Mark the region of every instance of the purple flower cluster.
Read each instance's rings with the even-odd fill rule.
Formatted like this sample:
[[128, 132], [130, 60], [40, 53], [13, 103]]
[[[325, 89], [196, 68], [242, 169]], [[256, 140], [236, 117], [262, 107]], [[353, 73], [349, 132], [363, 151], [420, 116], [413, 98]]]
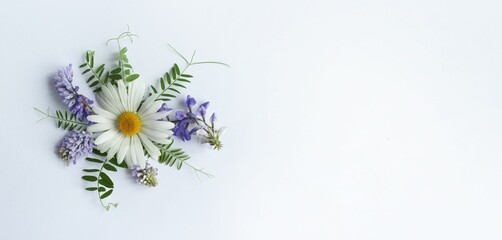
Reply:
[[93, 101], [86, 97], [78, 93], [79, 87], [77, 86], [74, 87], [72, 83], [73, 79], [73, 75], [72, 64], [69, 64], [69, 66], [59, 69], [53, 81], [53, 83], [58, 93], [63, 100], [63, 103], [67, 105], [70, 109], [70, 113], [76, 115], [76, 117], [82, 121], [87, 122], [87, 116], [93, 113], [90, 105], [93, 104]]
[[[175, 126], [173, 129], [174, 135], [180, 138], [184, 141], [188, 141], [191, 140], [191, 136], [204, 127], [202, 124], [205, 124], [205, 120], [207, 109], [209, 105], [209, 102], [205, 102], [200, 105], [197, 109], [196, 113], [193, 113], [192, 109], [196, 104], [196, 100], [189, 95], [188, 94], [185, 104], [188, 110], [187, 112], [179, 111], [175, 112], [175, 117], [177, 121]], [[214, 123], [215, 117], [214, 112], [211, 118], [211, 122]], [[189, 126], [193, 124], [200, 125], [191, 128]]]
[[58, 151], [62, 159], [67, 161], [68, 166], [71, 161], [74, 165], [79, 158], [86, 157], [91, 153], [94, 147], [94, 140], [91, 134], [87, 132], [83, 131], [77, 131], [73, 130], [68, 133], [57, 146]]

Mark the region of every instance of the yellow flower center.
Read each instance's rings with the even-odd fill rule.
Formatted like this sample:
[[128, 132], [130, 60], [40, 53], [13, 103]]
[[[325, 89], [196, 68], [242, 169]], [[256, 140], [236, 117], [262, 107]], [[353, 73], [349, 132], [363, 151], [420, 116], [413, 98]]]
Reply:
[[136, 134], [140, 132], [142, 128], [142, 124], [141, 120], [137, 114], [132, 112], [123, 112], [119, 117], [117, 121], [118, 127], [121, 132], [128, 136], [136, 135]]

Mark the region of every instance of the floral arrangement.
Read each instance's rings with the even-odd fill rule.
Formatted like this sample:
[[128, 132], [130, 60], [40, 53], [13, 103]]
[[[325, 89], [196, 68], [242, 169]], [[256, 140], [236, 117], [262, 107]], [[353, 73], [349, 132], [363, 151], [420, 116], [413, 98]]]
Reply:
[[198, 139], [200, 143], [209, 145], [214, 150], [222, 149], [221, 136], [225, 128], [216, 128], [215, 124], [217, 120], [215, 113], [208, 116], [209, 101], [197, 105], [196, 100], [188, 94], [184, 102], [187, 109], [173, 112], [170, 103], [175, 100], [192, 80], [193, 76], [187, 73], [188, 68], [200, 64], [217, 64], [229, 66], [221, 62], [205, 61], [198, 62], [194, 61], [195, 52], [189, 60], [169, 45], [175, 53], [183, 59], [186, 65], [182, 71], [176, 63], [161, 77], [157, 85], [146, 86], [140, 79], [140, 75], [134, 71], [127, 56], [127, 47], [121, 47], [121, 40], [128, 39], [132, 42], [135, 34], [127, 31], [106, 42], [116, 42], [118, 49], [118, 64], [110, 71], [106, 70], [105, 64], [95, 65], [95, 51], [85, 52], [85, 62], [79, 66], [94, 96], [89, 98], [79, 92], [79, 87], [74, 84], [74, 75], [72, 63], [58, 70], [53, 80], [54, 88], [68, 109], [44, 112], [34, 108], [48, 118], [55, 119], [57, 127], [68, 131], [56, 147], [56, 151], [61, 159], [68, 164], [75, 164], [83, 158], [97, 167], [84, 169], [82, 178], [90, 184], [85, 190], [95, 192], [102, 206], [107, 210], [112, 206], [117, 207], [119, 203], [106, 203], [102, 201], [113, 193], [115, 185], [111, 177], [113, 172], [124, 169], [140, 184], [150, 187], [157, 186], [158, 169], [152, 165], [156, 162], [179, 169], [185, 166], [191, 167], [196, 173], [202, 173], [209, 177], [213, 176], [187, 163], [189, 155], [180, 148], [175, 148], [175, 139], [190, 141], [193, 137]]

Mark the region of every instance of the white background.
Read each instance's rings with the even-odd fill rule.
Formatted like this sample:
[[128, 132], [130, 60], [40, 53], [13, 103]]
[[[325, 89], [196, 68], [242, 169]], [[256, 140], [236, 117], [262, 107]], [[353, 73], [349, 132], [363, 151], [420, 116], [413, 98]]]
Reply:
[[[502, 161], [501, 137], [502, 133], [502, 14], [500, 1], [429, 0], [425, 1], [298, 1], [294, 0], [212, 1], [66, 1], [46, 0], [42, 1], [2, 1], [0, 8], [0, 39], [1, 97], [0, 239], [380, 239], [502, 239]], [[104, 212], [95, 195], [82, 189], [87, 185], [81, 178], [81, 169], [91, 165], [83, 161], [68, 167], [55, 154], [54, 147], [64, 134], [49, 119], [36, 123], [41, 117], [32, 108], [64, 109], [50, 83], [50, 79], [58, 68], [69, 63], [82, 64], [85, 50], [97, 50], [97, 62], [111, 63], [117, 47], [104, 45], [106, 40], [126, 30], [126, 24], [140, 36], [129, 48], [129, 58], [144, 82], [153, 84], [174, 62], [183, 63], [168, 47], [168, 42], [188, 56], [196, 48], [196, 59], [224, 61], [233, 67], [229, 68], [214, 65], [198, 66], [188, 71], [196, 77], [183, 96], [189, 93], [201, 101], [211, 100], [210, 112], [218, 112], [220, 125], [228, 126], [223, 151], [215, 152], [194, 142], [182, 145], [192, 154], [191, 163], [215, 175], [211, 180], [202, 176], [200, 182], [190, 168], [176, 169], [158, 165], [160, 186], [150, 189], [133, 183], [124, 171], [114, 174], [116, 191], [108, 200], [120, 203], [119, 208]], [[86, 91], [83, 76], [75, 74], [76, 82]]]

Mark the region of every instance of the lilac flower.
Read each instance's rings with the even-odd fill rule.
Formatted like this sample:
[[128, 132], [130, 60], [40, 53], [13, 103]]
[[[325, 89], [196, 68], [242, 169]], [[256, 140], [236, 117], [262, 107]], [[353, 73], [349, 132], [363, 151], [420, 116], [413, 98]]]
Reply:
[[[221, 142], [220, 138], [225, 128], [216, 129], [214, 125], [217, 119], [215, 112], [210, 117], [209, 122], [206, 121], [206, 115], [210, 102], [205, 102], [199, 105], [196, 112], [192, 112], [192, 108], [196, 103], [195, 99], [189, 95], [188, 95], [185, 103], [188, 109], [188, 112], [178, 111], [175, 114], [176, 121], [175, 121], [175, 126], [173, 129], [173, 134], [178, 137], [184, 141], [189, 141], [192, 139], [192, 135], [197, 135], [202, 143], [208, 143], [212, 148], [216, 150], [220, 150], [223, 146]], [[195, 125], [195, 128], [190, 126]]]
[[58, 93], [63, 100], [63, 103], [67, 105], [70, 109], [70, 113], [76, 115], [76, 117], [85, 122], [87, 122], [87, 116], [93, 113], [90, 105], [93, 104], [93, 101], [86, 97], [77, 93], [80, 87], [76, 86], [74, 87], [72, 83], [73, 79], [73, 75], [72, 64], [69, 64], [69, 66], [59, 69], [53, 81], [53, 83]]
[[208, 109], [209, 103], [210, 102], [206, 102], [202, 104], [201, 104], [198, 109], [198, 114], [199, 114], [203, 117], [201, 118], [205, 118], [207, 107]]
[[132, 171], [132, 176], [137, 180], [135, 181], [146, 186], [153, 187], [155, 187], [158, 183], [156, 176], [158, 174], [158, 170], [157, 168], [153, 168], [148, 162], [145, 168], [137, 167], [135, 167]]
[[57, 148], [61, 158], [67, 162], [68, 166], [71, 161], [74, 165], [78, 159], [86, 157], [91, 153], [94, 147], [94, 140], [89, 132], [81, 131], [77, 131], [73, 130], [68, 133], [62, 140], [58, 145]]
[[174, 109], [168, 107], [167, 103], [163, 103], [161, 107], [158, 111], [159, 112], [166, 111], [170, 111]]
[[196, 100], [189, 95], [187, 96], [186, 105], [189, 109], [196, 104]]
[[175, 127], [173, 129], [173, 134], [176, 136], [180, 138], [184, 141], [190, 141], [191, 139], [191, 135], [193, 135], [196, 131], [200, 129], [200, 127], [195, 127], [190, 130], [189, 131], [189, 126], [191, 122], [192, 121], [188, 118], [187, 118], [175, 123]]
[[176, 111], [175, 116], [176, 119], [178, 120], [182, 120], [186, 118], [187, 116], [185, 112], [180, 111]]

